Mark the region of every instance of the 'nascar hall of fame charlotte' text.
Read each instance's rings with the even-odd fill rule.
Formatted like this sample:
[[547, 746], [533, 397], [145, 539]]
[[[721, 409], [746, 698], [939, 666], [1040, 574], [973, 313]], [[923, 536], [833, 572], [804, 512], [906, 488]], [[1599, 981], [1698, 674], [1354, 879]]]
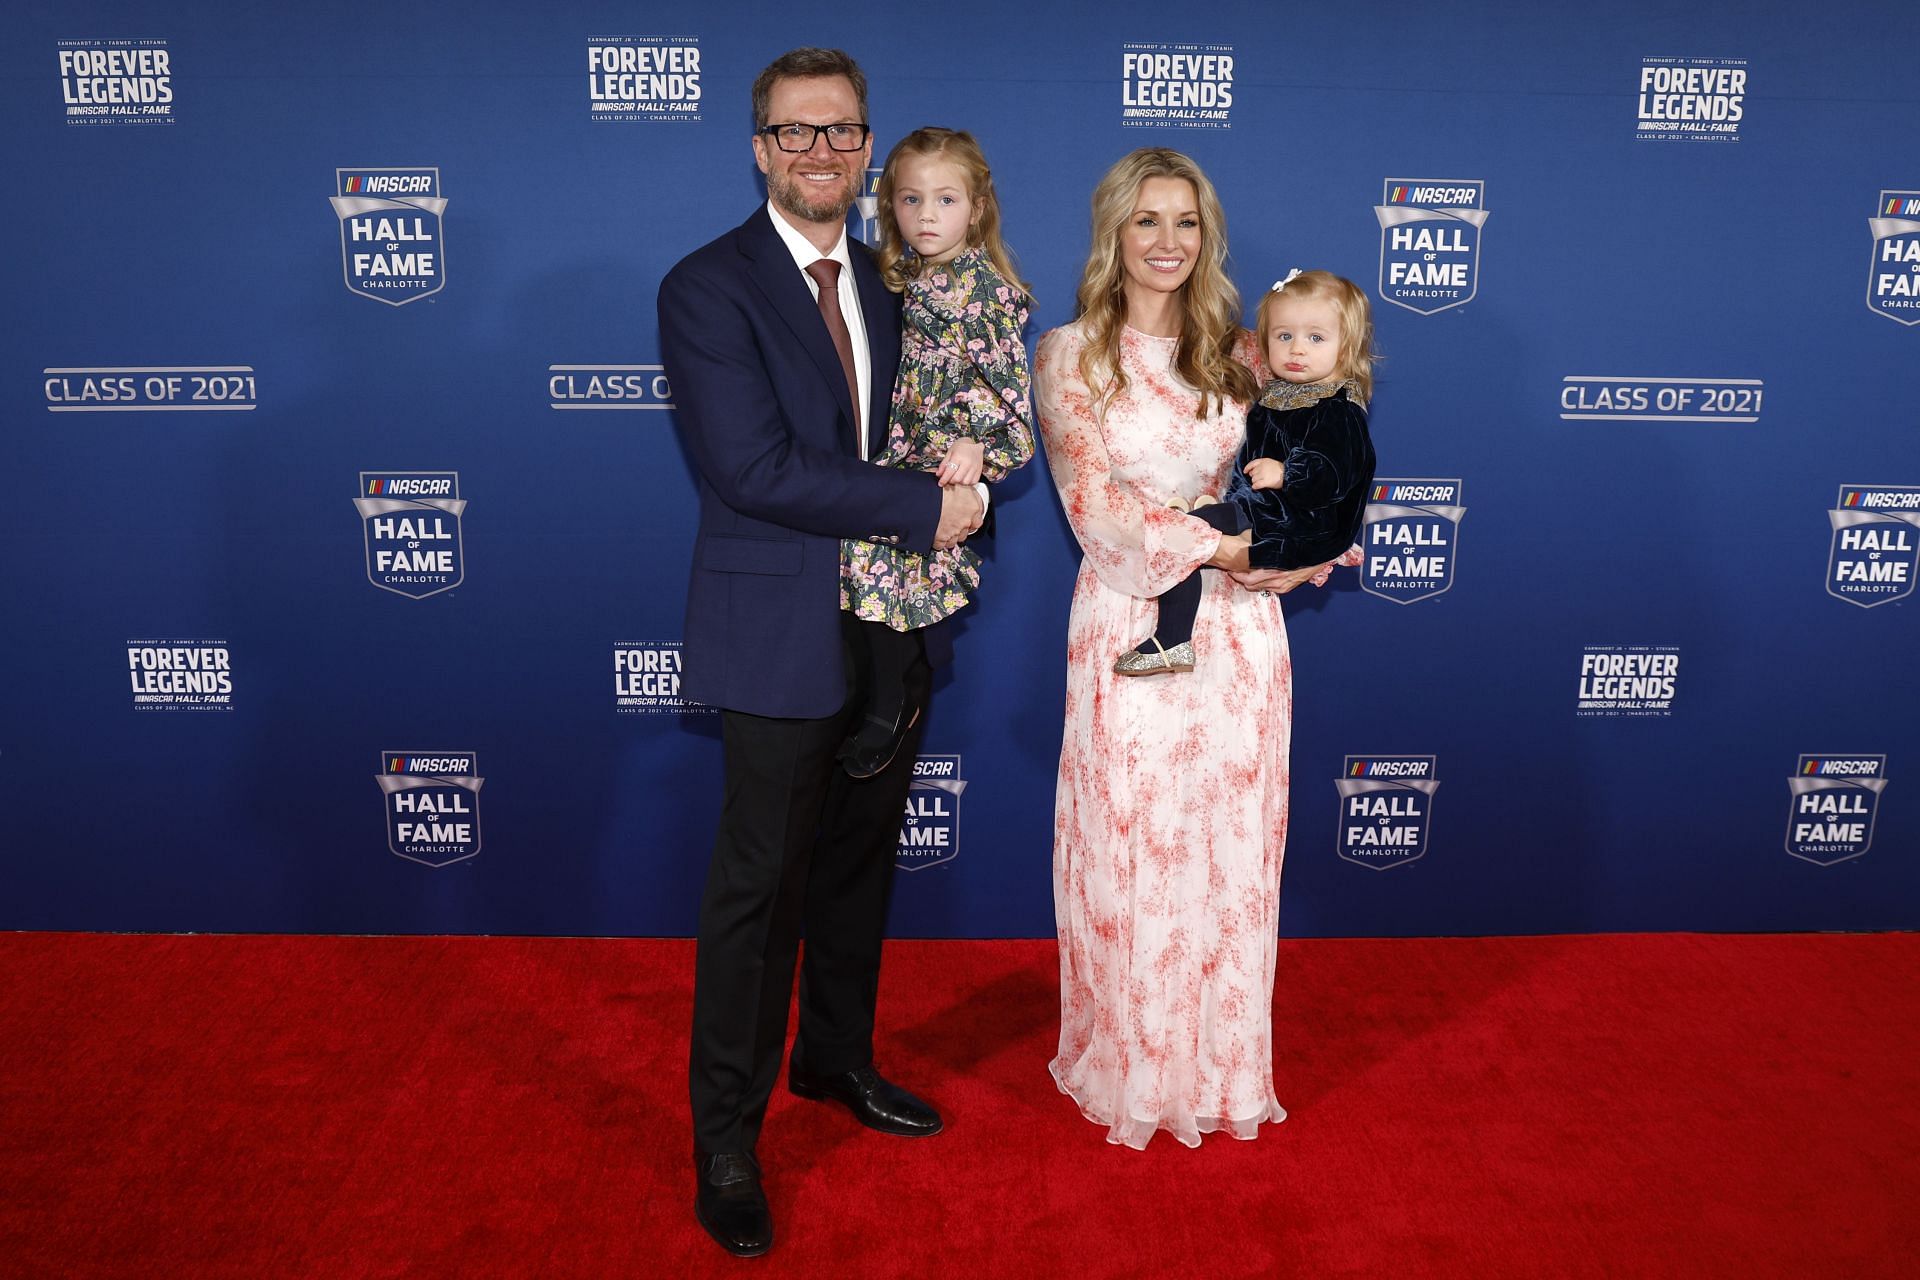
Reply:
[[1337, 852], [1342, 859], [1375, 870], [1405, 865], [1426, 855], [1434, 797], [1439, 785], [1435, 755], [1346, 755], [1341, 776], [1335, 780], [1339, 801]]
[[383, 751], [376, 780], [384, 800], [389, 850], [397, 856], [437, 868], [474, 857], [481, 849], [479, 798], [484, 779], [477, 774], [477, 756], [471, 751], [409, 752]]
[[1691, 141], [1737, 143], [1740, 139], [1748, 77], [1747, 59], [1684, 57], [1646, 57], [1639, 70], [1635, 138], [1642, 141]]
[[1854, 485], [1841, 485], [1835, 505], [1827, 513], [1832, 532], [1825, 590], [1831, 595], [1866, 609], [1905, 598], [1913, 593], [1920, 554], [1920, 486]]
[[590, 36], [587, 41], [588, 99], [592, 122], [697, 122], [701, 119], [702, 73], [697, 36]]
[[1580, 660], [1576, 715], [1580, 717], [1670, 717], [1678, 689], [1680, 654], [1678, 647], [1631, 645], [1623, 646], [1585, 645]]
[[1230, 128], [1234, 86], [1234, 57], [1232, 45], [1182, 42], [1131, 42], [1122, 44], [1122, 127]]
[[1477, 294], [1482, 230], [1489, 216], [1484, 203], [1484, 181], [1477, 179], [1434, 179], [1385, 178], [1382, 203], [1373, 208], [1382, 233], [1378, 289], [1381, 300], [1423, 314], [1433, 314], [1466, 304]]
[[961, 755], [948, 755], [921, 755], [915, 759], [895, 860], [898, 870], [916, 871], [952, 862], [959, 854], [959, 803], [967, 784], [961, 776]]
[[1459, 525], [1466, 509], [1462, 503], [1463, 484], [1460, 479], [1407, 479], [1377, 478], [1366, 502], [1361, 540], [1365, 557], [1360, 568], [1360, 585], [1365, 592], [1403, 605], [1429, 599], [1448, 591], [1453, 584]]
[[160, 638], [127, 640], [127, 669], [134, 711], [232, 712], [234, 688], [230, 645], [223, 639]]
[[359, 472], [359, 491], [353, 503], [362, 520], [368, 581], [383, 589], [418, 600], [457, 587], [464, 580], [463, 519], [466, 501], [460, 497], [458, 472], [378, 472]]
[[1906, 326], [1920, 325], [1920, 190], [1881, 190], [1870, 223], [1872, 251], [1867, 300], [1870, 310]]
[[717, 709], [684, 699], [680, 694], [683, 653], [681, 641], [617, 642], [613, 647], [613, 665], [615, 680], [614, 711], [624, 714], [717, 714]]
[[166, 39], [63, 39], [56, 42], [64, 115], [69, 125], [171, 125], [177, 120], [171, 56]]
[[351, 293], [396, 307], [437, 294], [445, 287], [444, 213], [448, 202], [443, 196], [438, 166], [386, 166], [336, 169], [336, 193], [329, 198], [339, 222], [345, 285]]
[[1885, 754], [1801, 754], [1793, 775], [1788, 778], [1790, 804], [1785, 846], [1791, 856], [1820, 865], [1833, 865], [1863, 856], [1871, 846], [1879, 799], [1887, 784]]

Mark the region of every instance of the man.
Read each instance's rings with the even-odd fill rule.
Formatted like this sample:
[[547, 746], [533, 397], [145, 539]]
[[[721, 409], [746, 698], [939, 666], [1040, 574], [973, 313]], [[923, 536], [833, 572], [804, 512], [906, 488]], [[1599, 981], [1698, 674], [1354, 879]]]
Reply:
[[[834, 760], [860, 709], [853, 680], [864, 626], [839, 610], [840, 538], [887, 539], [917, 550], [955, 546], [981, 523], [984, 494], [863, 461], [883, 443], [899, 352], [900, 310], [860, 244], [848, 242], [845, 220], [872, 154], [864, 74], [841, 51], [800, 48], [781, 56], [755, 80], [753, 151], [770, 199], [741, 226], [684, 258], [662, 282], [658, 303], [661, 344], [685, 446], [698, 476], [700, 510], [685, 629], [684, 695], [722, 710], [726, 794], [699, 918], [690, 1076], [699, 1221], [729, 1252], [748, 1257], [770, 1248], [773, 1229], [754, 1152], [780, 1058], [801, 928], [807, 937], [800, 987], [800, 1027], [788, 1076], [794, 1094], [843, 1103], [866, 1125], [899, 1136], [930, 1136], [942, 1127], [938, 1113], [873, 1070], [872, 1033], [885, 900], [931, 673], [922, 665], [909, 680], [909, 727], [895, 761], [874, 778], [853, 781]], [[929, 634], [929, 661], [943, 660], [949, 644]]]

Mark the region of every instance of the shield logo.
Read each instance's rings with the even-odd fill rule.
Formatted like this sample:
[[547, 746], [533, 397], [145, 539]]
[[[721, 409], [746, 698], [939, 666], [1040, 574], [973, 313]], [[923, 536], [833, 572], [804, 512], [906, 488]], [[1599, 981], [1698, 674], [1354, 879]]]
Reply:
[[1862, 856], [1870, 849], [1878, 801], [1887, 783], [1883, 755], [1801, 755], [1795, 774], [1787, 780], [1791, 800], [1784, 848], [1794, 857], [1826, 867]]
[[1826, 589], [1831, 596], [1868, 608], [1913, 595], [1916, 574], [1920, 572], [1920, 487], [1842, 485], [1835, 508], [1828, 511], [1832, 534]]
[[375, 777], [384, 797], [389, 848], [395, 855], [433, 867], [441, 867], [476, 856], [482, 845], [477, 801], [484, 779], [477, 775], [477, 760], [473, 752], [387, 752], [382, 753], [381, 770]]
[[1378, 290], [1381, 300], [1424, 314], [1433, 314], [1470, 302], [1476, 293], [1482, 229], [1489, 215], [1484, 206], [1484, 181], [1459, 179], [1388, 179], [1384, 182], [1383, 203], [1374, 209], [1382, 231]]
[[855, 207], [860, 221], [859, 238], [869, 246], [877, 246], [879, 241], [879, 184], [883, 169], [876, 167], [866, 168], [860, 192], [855, 201]]
[[1422, 857], [1427, 851], [1433, 800], [1438, 784], [1434, 756], [1367, 756], [1346, 756], [1342, 776], [1335, 781], [1340, 801], [1337, 847], [1340, 858], [1376, 870], [1404, 865]]
[[438, 167], [376, 167], [336, 170], [337, 194], [329, 198], [339, 220], [345, 284], [350, 292], [397, 307], [440, 292], [445, 282], [443, 215], [447, 202], [441, 195]]
[[1460, 521], [1464, 515], [1462, 481], [1456, 479], [1376, 479], [1366, 504], [1361, 539], [1364, 555], [1359, 580], [1363, 591], [1396, 603], [1408, 604], [1442, 594], [1452, 587]]
[[458, 472], [362, 473], [355, 506], [362, 519], [369, 581], [382, 588], [417, 600], [458, 587], [464, 579], [462, 516], [466, 502], [458, 496]]
[[1874, 216], [1868, 221], [1873, 239], [1867, 303], [1872, 311], [1909, 327], [1920, 323], [1920, 191], [1881, 191]]
[[960, 755], [935, 755], [916, 758], [896, 855], [896, 868], [911, 872], [951, 862], [959, 855], [959, 802], [967, 784], [960, 776]]

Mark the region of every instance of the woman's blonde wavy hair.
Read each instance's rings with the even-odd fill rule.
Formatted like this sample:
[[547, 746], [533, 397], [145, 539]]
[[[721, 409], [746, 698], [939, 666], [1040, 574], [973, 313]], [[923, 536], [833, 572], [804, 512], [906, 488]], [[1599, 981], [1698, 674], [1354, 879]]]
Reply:
[[1143, 182], [1156, 177], [1183, 179], [1193, 186], [1200, 218], [1201, 250], [1182, 291], [1182, 320], [1173, 366], [1180, 379], [1200, 393], [1203, 416], [1224, 399], [1251, 400], [1259, 392], [1256, 376], [1233, 356], [1243, 331], [1239, 323], [1241, 300], [1228, 274], [1225, 218], [1216, 191], [1196, 162], [1184, 154], [1167, 148], [1141, 148], [1121, 158], [1100, 181], [1091, 198], [1091, 249], [1077, 294], [1078, 316], [1086, 320], [1086, 342], [1079, 356], [1079, 371], [1101, 407], [1128, 385], [1120, 360], [1121, 331], [1126, 321], [1125, 273], [1120, 254], [1120, 232], [1133, 212]]
[[889, 289], [899, 294], [923, 269], [922, 259], [906, 245], [892, 208], [899, 164], [908, 157], [939, 157], [956, 165], [963, 173], [975, 214], [967, 232], [967, 247], [982, 248], [999, 276], [1031, 298], [1031, 290], [1019, 276], [1012, 254], [1001, 237], [999, 206], [989, 167], [976, 140], [965, 131], [930, 126], [914, 130], [893, 147], [884, 163], [877, 189], [878, 257], [882, 278]]

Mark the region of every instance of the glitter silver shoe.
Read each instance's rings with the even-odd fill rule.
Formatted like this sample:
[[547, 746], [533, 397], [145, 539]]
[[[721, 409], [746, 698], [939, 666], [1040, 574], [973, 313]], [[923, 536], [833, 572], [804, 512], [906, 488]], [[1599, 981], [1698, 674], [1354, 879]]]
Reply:
[[1155, 636], [1146, 641], [1153, 646], [1155, 652], [1146, 652], [1144, 646], [1127, 652], [1116, 659], [1113, 669], [1116, 673], [1127, 676], [1147, 676], [1168, 673], [1183, 673], [1194, 671], [1194, 653], [1191, 641], [1182, 642], [1169, 649], [1161, 646]]

